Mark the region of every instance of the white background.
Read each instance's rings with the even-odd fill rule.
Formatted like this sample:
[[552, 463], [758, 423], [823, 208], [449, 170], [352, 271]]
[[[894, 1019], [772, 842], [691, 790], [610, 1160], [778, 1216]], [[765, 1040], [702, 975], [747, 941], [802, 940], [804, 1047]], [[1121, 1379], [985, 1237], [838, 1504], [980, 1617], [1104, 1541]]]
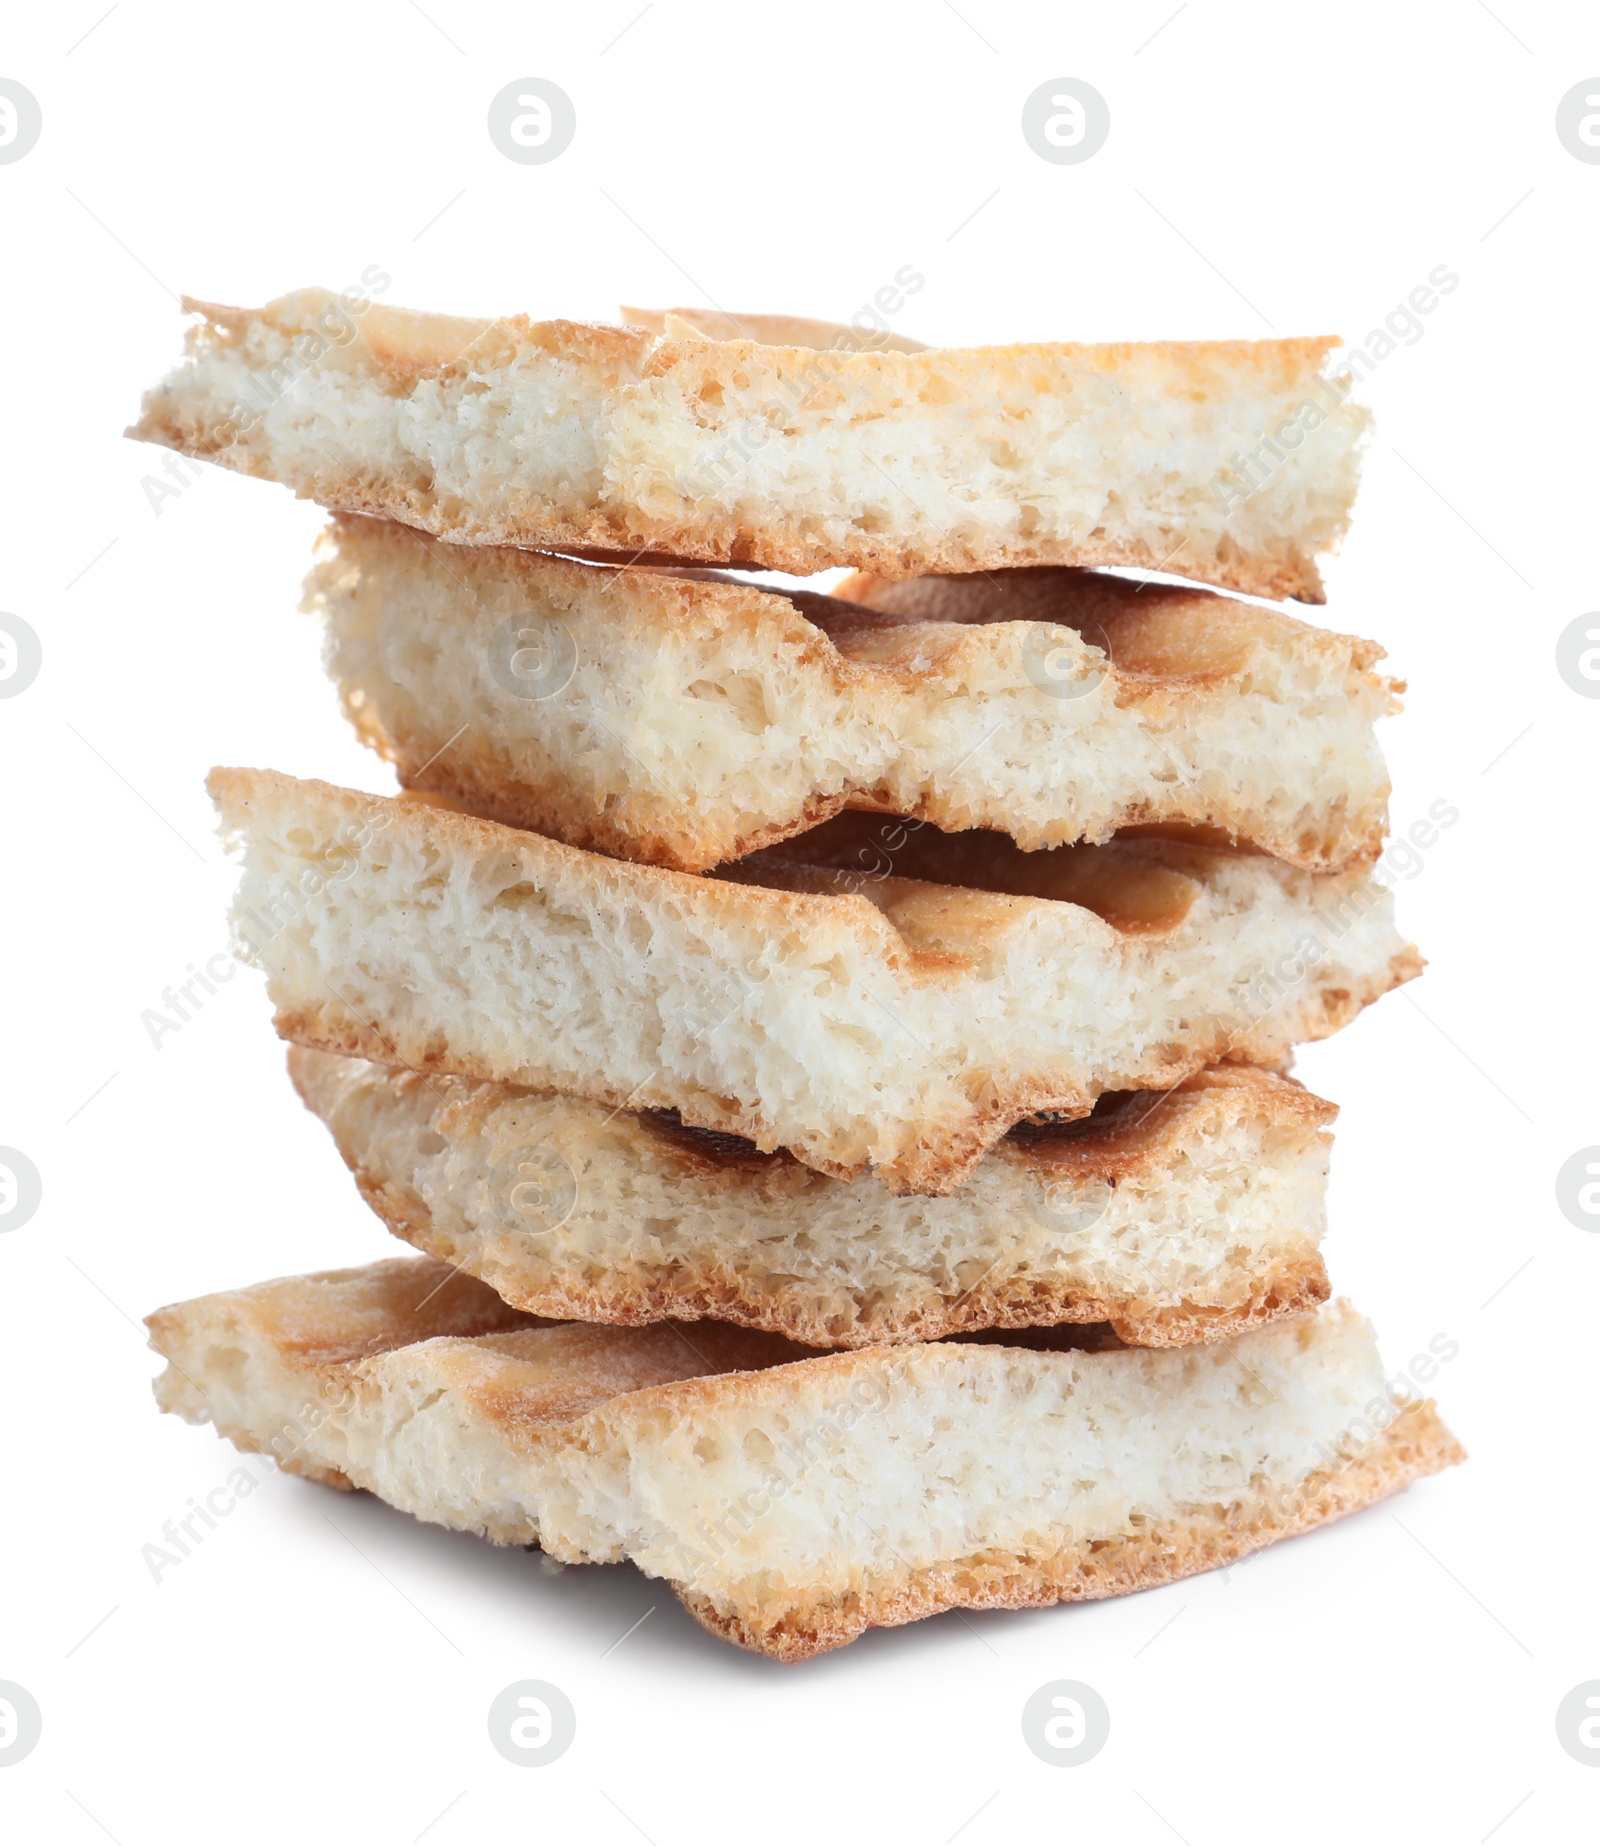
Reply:
[[[0, 1828], [15, 1841], [519, 1840], [1000, 1839], [1406, 1839], [1524, 1843], [1590, 1837], [1600, 1777], [1558, 1747], [1555, 1705], [1600, 1666], [1592, 1586], [1594, 1333], [1599, 1244], [1556, 1209], [1556, 1169], [1600, 1134], [1595, 1084], [1593, 763], [1600, 710], [1557, 677], [1555, 636], [1594, 606], [1596, 168], [1570, 157], [1553, 131], [1559, 97], [1600, 69], [1600, 38], [1580, 10], [1511, 0], [1322, 8], [1214, 3], [1047, 7], [815, 2], [801, 10], [678, 0], [557, 8], [448, 1], [224, 7], [76, 0], [12, 19], [0, 69], [40, 98], [44, 136], [0, 181], [8, 275], [0, 603], [38, 628], [44, 672], [0, 713], [8, 846], [1, 1135], [43, 1172], [43, 1208], [0, 1242], [0, 1361], [6, 1436], [0, 1669], [44, 1708], [43, 1743], [0, 1777]], [[119, 436], [180, 342], [175, 290], [239, 304], [383, 267], [392, 303], [609, 319], [620, 300], [846, 316], [908, 262], [928, 279], [896, 325], [933, 343], [1338, 332], [1359, 340], [1441, 262], [1462, 281], [1365, 389], [1380, 419], [1351, 538], [1329, 572], [1328, 623], [1383, 640], [1412, 693], [1387, 735], [1401, 826], [1444, 799], [1461, 813], [1401, 889], [1402, 917], [1433, 963], [1425, 979], [1301, 1058], [1300, 1075], [1341, 1104], [1328, 1254], [1336, 1285], [1374, 1318], [1392, 1368], [1442, 1333], [1461, 1348], [1434, 1386], [1471, 1464], [1238, 1570], [1108, 1604], [929, 1621], [787, 1670], [720, 1645], [631, 1568], [565, 1571], [275, 1476], [156, 1584], [140, 1550], [236, 1465], [214, 1436], [155, 1414], [139, 1316], [168, 1300], [393, 1251], [287, 1084], [257, 979], [244, 973], [156, 1050], [140, 1014], [224, 943], [225, 868], [200, 783], [219, 760], [387, 787], [340, 722], [296, 596], [320, 514], [276, 488], [211, 470], [155, 514], [140, 483], [165, 457]], [[1110, 1745], [1085, 1768], [1047, 1768], [1025, 1750], [1017, 1721], [1027, 1695], [1061, 1676], [1097, 1686], [1113, 1714]], [[488, 1746], [488, 1701], [522, 1677], [556, 1681], [578, 1709], [577, 1743], [548, 1769], [513, 1768]], [[553, 165], [513, 166], [487, 140], [488, 99], [524, 75], [557, 81], [577, 105], [577, 139]], [[1111, 139], [1085, 166], [1047, 166], [1021, 139], [1023, 98], [1057, 75], [1091, 81], [1110, 102]]]

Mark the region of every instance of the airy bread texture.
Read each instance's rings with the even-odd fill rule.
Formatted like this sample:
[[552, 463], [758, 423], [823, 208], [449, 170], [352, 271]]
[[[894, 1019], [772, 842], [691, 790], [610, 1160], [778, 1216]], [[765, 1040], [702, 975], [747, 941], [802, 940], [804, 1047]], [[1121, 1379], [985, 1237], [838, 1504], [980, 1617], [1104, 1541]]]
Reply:
[[582, 563], [506, 548], [463, 549], [388, 522], [345, 515], [324, 534], [303, 605], [323, 622], [326, 664], [357, 733], [395, 766], [403, 786], [444, 793], [486, 817], [620, 857], [696, 872], [789, 837], [849, 806], [920, 818], [948, 830], [998, 828], [1028, 850], [1109, 836], [1134, 824], [1192, 822], [1316, 871], [1333, 870], [1381, 852], [1389, 781], [1372, 725], [1398, 708], [1396, 684], [1374, 671], [1378, 647], [1214, 594], [1067, 568], [885, 582], [857, 577], [835, 599]]
[[629, 1329], [543, 1322], [518, 1315], [481, 1284], [425, 1259], [403, 1259], [209, 1296], [150, 1316], [152, 1344], [170, 1363], [155, 1385], [159, 1405], [330, 1486], [365, 1488], [416, 1517], [511, 1544], [536, 1544], [564, 1563], [633, 1561], [669, 1585], [712, 1632], [781, 1660], [799, 1660], [850, 1641], [870, 1626], [899, 1624], [949, 1608], [1019, 1607], [1118, 1594], [1215, 1567], [1379, 1497], [1463, 1458], [1431, 1402], [1392, 1394], [1368, 1326], [1344, 1302], [1213, 1345], [1172, 1350], [1076, 1349], [1060, 1335], [892, 1347], [816, 1357], [782, 1339], [705, 1323]]
[[1012, 1123], [1039, 1110], [1085, 1115], [1104, 1090], [1165, 1088], [1220, 1058], [1278, 1067], [1295, 1043], [1329, 1034], [1421, 964], [1395, 931], [1389, 892], [1357, 873], [1315, 877], [1261, 856], [1154, 839], [1025, 855], [997, 835], [902, 832], [893, 869], [858, 871], [875, 819], [844, 814], [793, 844], [709, 879], [618, 862], [415, 800], [371, 796], [265, 771], [215, 770], [209, 782], [228, 837], [244, 850], [234, 922], [239, 954], [265, 970], [281, 1035], [323, 1049], [638, 1108], [677, 1108], [686, 1122], [789, 1148], [808, 1165], [846, 1178], [872, 1164], [895, 1191], [950, 1192]]
[[538, 1315], [632, 1325], [708, 1317], [776, 1332], [813, 1347], [855, 1347], [999, 1327], [1107, 1322], [1127, 1344], [1172, 1345], [1223, 1338], [1328, 1298], [1320, 1251], [1332, 1108], [1292, 1081], [1243, 1067], [1208, 1069], [1170, 1093], [1109, 1095], [1081, 1122], [1015, 1130], [995, 1146], [954, 1198], [892, 1197], [875, 1178], [832, 1180], [780, 1154], [660, 1117], [449, 1076], [425, 1076], [294, 1046], [289, 1070], [304, 1101], [326, 1124], [368, 1203], [399, 1237], [487, 1283], [514, 1307]]
[[1324, 367], [1333, 339], [857, 351], [706, 338], [679, 320], [656, 330], [513, 318], [489, 321], [424, 314], [303, 289], [254, 311], [194, 301], [184, 362], [147, 396], [132, 435], [285, 484], [333, 509], [386, 515], [452, 540], [750, 565], [802, 574], [846, 564], [888, 576], [1062, 562], [1166, 569], [1254, 594], [1323, 599], [1316, 555], [1335, 547], [1347, 526], [1367, 417]]

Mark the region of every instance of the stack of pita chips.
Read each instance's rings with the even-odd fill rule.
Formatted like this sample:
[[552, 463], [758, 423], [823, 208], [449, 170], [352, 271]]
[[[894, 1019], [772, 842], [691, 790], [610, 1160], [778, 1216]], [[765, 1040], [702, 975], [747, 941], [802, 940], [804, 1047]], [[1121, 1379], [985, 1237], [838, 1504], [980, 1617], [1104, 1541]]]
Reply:
[[[1345, 529], [1364, 423], [1319, 341], [927, 350], [800, 321], [628, 312], [623, 326], [446, 319], [310, 290], [251, 312], [199, 303], [183, 363], [148, 398], [134, 435], [290, 486], [335, 511], [306, 588], [344, 710], [404, 791], [379, 798], [266, 770], [218, 769], [210, 785], [243, 871], [233, 920], [239, 954], [264, 971], [293, 1078], [383, 1224], [420, 1254], [213, 1295], [151, 1315], [161, 1405], [311, 1478], [570, 1563], [634, 1559], [718, 1635], [789, 1661], [934, 1612], [1114, 1595], [1215, 1566], [1373, 1500], [1461, 1457], [1432, 1406], [1389, 1381], [1366, 1322], [1330, 1294], [1320, 1248], [1332, 1108], [1284, 1075], [1295, 1045], [1330, 1034], [1419, 968], [1378, 870], [1389, 788], [1373, 725], [1398, 705], [1377, 649], [1239, 595], [1322, 600], [1316, 560]], [[727, 566], [792, 576], [846, 569], [826, 595], [727, 574]]]

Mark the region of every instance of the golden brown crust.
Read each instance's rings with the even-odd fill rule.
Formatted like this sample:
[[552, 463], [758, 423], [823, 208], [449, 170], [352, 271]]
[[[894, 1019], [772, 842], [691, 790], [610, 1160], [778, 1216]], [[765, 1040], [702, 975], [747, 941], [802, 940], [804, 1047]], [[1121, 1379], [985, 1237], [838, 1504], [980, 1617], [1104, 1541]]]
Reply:
[[1271, 1496], [1231, 1508], [1227, 1520], [1202, 1519], [1166, 1525], [1045, 1560], [981, 1555], [959, 1565], [914, 1573], [900, 1582], [841, 1598], [825, 1595], [755, 1616], [677, 1587], [679, 1598], [708, 1631], [785, 1664], [799, 1662], [850, 1643], [870, 1627], [903, 1625], [951, 1609], [1018, 1609], [1127, 1594], [1228, 1565], [1269, 1544], [1346, 1515], [1465, 1459], [1465, 1452], [1443, 1423], [1431, 1401], [1407, 1404], [1373, 1445], [1336, 1470], [1313, 1474], [1291, 1495]]
[[898, 627], [927, 624], [981, 627], [1004, 621], [1065, 621], [1104, 646], [1115, 668], [1130, 680], [1130, 696], [1150, 698], [1162, 681], [1221, 681], [1239, 673], [1254, 643], [1281, 647], [1298, 637], [1312, 636], [1348, 651], [1356, 671], [1370, 671], [1386, 654], [1378, 643], [1308, 624], [1283, 611], [1241, 602], [1194, 585], [1135, 581], [1098, 570], [1070, 567], [1026, 567], [997, 573], [983, 572], [885, 580], [857, 571], [833, 587], [829, 598]]
[[[639, 1392], [736, 1386], [739, 1376], [816, 1359], [812, 1350], [762, 1332], [707, 1321], [687, 1332], [670, 1323], [638, 1329], [566, 1323], [517, 1311], [477, 1280], [431, 1259], [404, 1257], [353, 1268], [281, 1278], [161, 1308], [144, 1319], [156, 1351], [178, 1361], [191, 1337], [222, 1316], [242, 1356], [266, 1356], [282, 1377], [295, 1381], [307, 1406], [345, 1404], [350, 1380], [366, 1362], [436, 1342], [460, 1342], [453, 1383], [500, 1432], [523, 1440], [558, 1433], [616, 1397]], [[222, 1415], [193, 1376], [176, 1364], [155, 1385], [161, 1408], [214, 1423], [220, 1434], [246, 1448], [265, 1447], [248, 1418]], [[541, 1363], [508, 1371], [499, 1360], [536, 1353]], [[553, 1334], [557, 1341], [529, 1341], [529, 1336]]]
[[[1330, 1284], [1320, 1256], [1296, 1264], [1282, 1264], [1263, 1274], [1249, 1300], [1224, 1308], [1189, 1306], [1151, 1311], [1132, 1299], [1083, 1294], [1067, 1284], [1009, 1279], [1001, 1285], [982, 1282], [934, 1310], [895, 1312], [892, 1304], [881, 1304], [846, 1335], [802, 1301], [776, 1296], [733, 1269], [719, 1266], [664, 1276], [645, 1286], [629, 1285], [609, 1275], [584, 1288], [510, 1289], [504, 1279], [498, 1285], [517, 1309], [544, 1317], [636, 1326], [667, 1320], [714, 1319], [773, 1333], [819, 1349], [919, 1342], [977, 1330], [1107, 1324], [1129, 1346], [1172, 1347], [1230, 1339], [1245, 1331], [1315, 1307], [1329, 1298]], [[429, 1213], [357, 1164], [350, 1168], [365, 1201], [393, 1234], [428, 1256], [445, 1263], [459, 1259], [455, 1243], [437, 1234]]]
[[[1275, 1126], [1326, 1127], [1337, 1118], [1338, 1108], [1287, 1074], [1244, 1064], [1206, 1066], [1170, 1089], [1105, 1092], [1084, 1116], [1021, 1122], [985, 1157], [1055, 1174], [1125, 1180], [1151, 1172], [1167, 1152], [1209, 1120], [1249, 1113]], [[641, 1125], [670, 1144], [685, 1163], [704, 1171], [775, 1167], [798, 1164], [787, 1150], [762, 1151], [752, 1142], [724, 1132], [697, 1130], [660, 1111], [637, 1117]], [[288, 1057], [293, 1074], [297, 1053], [292, 1047]]]
[[[276, 1309], [262, 1319], [275, 1350], [285, 1362], [313, 1371], [345, 1366], [412, 1344], [420, 1337], [471, 1337], [528, 1327], [529, 1317], [508, 1305], [486, 1284], [446, 1266], [391, 1259], [374, 1264], [259, 1285], [251, 1295]], [[177, 1337], [195, 1304], [187, 1301], [154, 1311], [145, 1321], [159, 1350]]]
[[723, 341], [753, 341], [763, 346], [800, 347], [821, 351], [892, 351], [906, 353], [929, 351], [928, 345], [905, 336], [802, 316], [761, 313], [734, 313], [696, 308], [646, 309], [624, 305], [618, 312], [623, 326], [640, 327], [658, 337]]

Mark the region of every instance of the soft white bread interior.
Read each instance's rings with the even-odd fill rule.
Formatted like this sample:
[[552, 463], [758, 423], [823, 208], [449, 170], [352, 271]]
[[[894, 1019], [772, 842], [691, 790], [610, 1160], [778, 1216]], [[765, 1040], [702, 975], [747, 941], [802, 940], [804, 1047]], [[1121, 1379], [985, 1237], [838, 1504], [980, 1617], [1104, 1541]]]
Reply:
[[1391, 1389], [1368, 1326], [1344, 1302], [1246, 1333], [1233, 1343], [1172, 1349], [1076, 1349], [1061, 1334], [889, 1347], [812, 1358], [785, 1340], [704, 1322], [633, 1329], [543, 1322], [516, 1315], [485, 1286], [426, 1259], [403, 1259], [209, 1296], [150, 1316], [152, 1344], [170, 1362], [155, 1386], [160, 1405], [317, 1480], [371, 1491], [418, 1518], [543, 1550], [566, 1563], [631, 1560], [670, 1586], [712, 1631], [779, 1659], [803, 1659], [861, 1634], [951, 1608], [1015, 1607], [1119, 1594], [1216, 1566], [1366, 1503], [1462, 1458], [1431, 1403]]
[[396, 767], [402, 785], [447, 794], [481, 815], [614, 855], [695, 872], [791, 836], [847, 806], [922, 818], [948, 830], [999, 828], [1028, 850], [1108, 836], [1133, 824], [1190, 823], [1215, 829], [1310, 870], [1332, 870], [1381, 851], [1389, 783], [1373, 723], [1397, 708], [1396, 684], [1374, 670], [1378, 647], [1211, 593], [1073, 569], [1044, 568], [888, 583], [857, 577], [832, 599], [637, 568], [624, 570], [509, 548], [450, 546], [392, 522], [342, 515], [323, 536], [304, 602], [323, 624], [325, 663], [358, 734]]
[[711, 879], [618, 862], [414, 799], [376, 797], [265, 771], [216, 770], [209, 785], [244, 865], [233, 917], [239, 953], [265, 970], [280, 1034], [303, 1043], [395, 1064], [577, 1095], [618, 1106], [676, 1108], [690, 1125], [736, 1133], [843, 1177], [872, 1164], [896, 1191], [949, 1192], [1016, 1120], [1044, 1109], [1085, 1115], [1104, 1090], [1165, 1088], [1219, 1058], [1279, 1067], [1294, 1044], [1332, 1032], [1421, 963], [1395, 930], [1390, 893], [1360, 873], [1314, 876], [1260, 856], [1154, 838], [1025, 854], [999, 836], [900, 829], [896, 845], [876, 841], [877, 818], [850, 814]]
[[683, 1127], [675, 1116], [612, 1110], [596, 1103], [442, 1075], [424, 1075], [294, 1046], [288, 1060], [298, 1093], [327, 1126], [367, 1201], [398, 1237], [486, 1282], [514, 1307], [539, 1315], [627, 1324], [706, 1317], [773, 1331], [814, 1347], [853, 1347], [1005, 1326], [1106, 1322], [1128, 1344], [1165, 1345], [1220, 1339], [1327, 1299], [1320, 1239], [1333, 1108], [1290, 1080], [1238, 1065], [1211, 1068], [1170, 1092], [1114, 1094], [1075, 1124], [1018, 1125], [952, 1197], [891, 1196], [875, 1177], [838, 1181], [738, 1138]]
[[846, 564], [890, 576], [1062, 562], [1164, 569], [1250, 593], [1323, 599], [1316, 557], [1336, 546], [1348, 522], [1367, 417], [1325, 367], [1332, 339], [850, 351], [514, 317], [492, 321], [424, 314], [307, 288], [252, 311], [193, 301], [184, 362], [147, 395], [132, 435], [289, 486], [331, 508], [385, 515], [453, 540], [745, 564], [803, 574]]

